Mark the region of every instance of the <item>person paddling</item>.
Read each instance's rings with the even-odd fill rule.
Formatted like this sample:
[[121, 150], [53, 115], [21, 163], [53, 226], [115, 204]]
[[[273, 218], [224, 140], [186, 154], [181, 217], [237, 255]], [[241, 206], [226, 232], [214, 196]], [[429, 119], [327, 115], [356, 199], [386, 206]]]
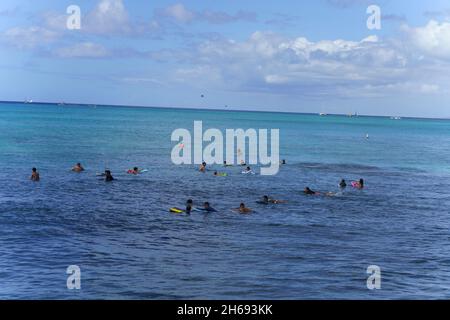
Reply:
[[40, 175], [36, 168], [32, 168], [32, 173], [30, 178], [31, 180], [36, 182], [39, 181], [40, 181]]
[[81, 164], [82, 163], [77, 163], [72, 169], [73, 172], [77, 172], [77, 173], [81, 172], [85, 170]]

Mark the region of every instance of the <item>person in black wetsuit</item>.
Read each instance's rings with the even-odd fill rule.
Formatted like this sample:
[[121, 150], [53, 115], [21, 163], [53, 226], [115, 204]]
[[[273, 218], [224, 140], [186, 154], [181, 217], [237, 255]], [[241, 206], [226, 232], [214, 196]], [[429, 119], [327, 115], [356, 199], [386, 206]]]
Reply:
[[314, 191], [313, 191], [308, 187], [307, 187], [304, 189], [304, 193], [308, 195], [315, 195], [318, 193]]
[[263, 196], [261, 200], [256, 203], [263, 204], [268, 204], [270, 203], [269, 198], [269, 197], [265, 195], [266, 196]]
[[204, 205], [204, 206], [203, 210], [207, 212], [217, 212], [217, 210], [211, 207], [209, 202], [205, 202]]
[[105, 170], [105, 181], [108, 182], [113, 181], [114, 179], [112, 175], [110, 170]]
[[347, 183], [346, 183], [345, 179], [341, 179], [340, 184], [339, 182], [339, 186], [341, 189], [345, 189], [347, 187]]

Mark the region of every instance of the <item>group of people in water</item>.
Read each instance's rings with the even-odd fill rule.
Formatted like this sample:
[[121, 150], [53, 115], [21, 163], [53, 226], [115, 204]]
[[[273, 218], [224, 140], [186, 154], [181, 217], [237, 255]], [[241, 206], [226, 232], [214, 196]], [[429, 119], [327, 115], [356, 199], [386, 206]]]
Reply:
[[[352, 187], [356, 188], [357, 189], [364, 189], [364, 179], [360, 178], [359, 181], [355, 181], [351, 182]], [[323, 193], [320, 192], [311, 190], [309, 187], [305, 187], [304, 192], [307, 195], [318, 195], [324, 194]], [[342, 191], [347, 188], [347, 183], [345, 179], [342, 179], [338, 185], [341, 191]], [[324, 193], [325, 195], [332, 196], [336, 195], [336, 193], [330, 192], [326, 192], [328, 193]]]
[[[243, 160], [241, 160], [240, 165], [241, 167], [245, 167], [245, 168], [242, 172], [242, 174], [255, 174], [251, 167], [246, 164]], [[199, 168], [199, 171], [203, 173], [205, 173], [207, 170], [207, 163], [203, 161]], [[214, 171], [214, 176], [227, 176], [227, 174], [222, 172]], [[227, 164], [227, 160], [223, 162], [223, 167], [231, 167], [234, 165]], [[282, 165], [285, 165], [287, 161], [283, 160], [281, 162]]]
[[[198, 207], [199, 206], [194, 206], [193, 199], [188, 199], [186, 203], [186, 210], [176, 208], [172, 208], [170, 211], [174, 213], [185, 213], [189, 215], [194, 211], [199, 211], [211, 213], [212, 212], [217, 212], [217, 210], [212, 207], [209, 202], [204, 202], [202, 206]], [[264, 195], [261, 200], [256, 202], [256, 203], [265, 205], [287, 203], [287, 201], [281, 200], [276, 200]], [[232, 209], [232, 211], [242, 214], [249, 214], [253, 212], [253, 210], [247, 207], [246, 207], [245, 203], [240, 203], [240, 207]]]
[[[192, 198], [186, 202], [186, 209], [184, 210], [176, 208], [171, 212], [181, 213], [185, 213], [190, 215], [192, 211], [217, 212], [217, 210], [211, 207], [209, 202], [204, 202], [203, 207], [199, 208], [194, 207]], [[289, 202], [284, 200], [277, 200], [265, 195], [259, 200], [255, 203], [262, 205], [279, 204], [283, 204]], [[233, 211], [242, 214], [248, 214], [253, 212], [252, 208], [248, 208], [243, 201], [238, 208], [231, 209]], [[304, 191], [303, 191], [305, 195], [319, 195], [323, 194], [327, 196], [332, 196], [336, 194], [331, 192], [323, 193], [311, 190], [309, 187], [305, 187]], [[352, 184], [353, 187], [359, 189], [364, 189], [364, 180], [360, 179], [359, 181], [353, 181]], [[347, 184], [344, 178], [339, 182], [339, 187], [342, 191], [347, 188]]]
[[[104, 173], [98, 174], [97, 175], [102, 177], [106, 182], [114, 181], [115, 180], [112, 174], [111, 170], [105, 170]], [[30, 180], [35, 181], [40, 181], [40, 175], [36, 168], [32, 168], [32, 173], [30, 179]], [[71, 171], [78, 173], [85, 171], [84, 167], [80, 164], [82, 163], [78, 163], [72, 167]], [[130, 169], [126, 172], [129, 174], [137, 175], [143, 172], [137, 167], [132, 168], [134, 169]]]
[[[203, 161], [199, 168], [199, 171], [203, 173], [205, 173], [207, 170], [207, 163]], [[243, 173], [248, 172], [252, 172], [251, 168], [242, 160], [241, 159], [240, 166], [246, 166], [246, 168], [243, 172]], [[234, 165], [227, 164], [227, 160], [223, 162], [223, 167], [231, 167]], [[221, 175], [223, 174], [218, 172], [219, 171], [214, 171], [214, 175], [216, 176]], [[285, 165], [285, 160], [283, 160], [283, 161]]]
[[[189, 215], [192, 211], [213, 212], [217, 212], [217, 210], [212, 207], [209, 202], [204, 202], [202, 206], [194, 206], [192, 198], [186, 201], [186, 209], [171, 208], [170, 211], [176, 213], [185, 213]], [[255, 202], [258, 204], [263, 205], [288, 203], [284, 200], [277, 200], [265, 195], [259, 200]], [[333, 196], [337, 193], [329, 192], [324, 193], [317, 191], [313, 191], [310, 187], [306, 187], [302, 192], [306, 195], [318, 195]], [[254, 211], [247, 207], [244, 203], [240, 203], [239, 207], [231, 210], [241, 214], [248, 214]], [[106, 170], [101, 174], [97, 174], [100, 176], [107, 182], [113, 181], [115, 180], [110, 170]], [[351, 181], [351, 187], [358, 189], [364, 189], [364, 179], [360, 178], [359, 181]], [[40, 181], [40, 174], [34, 166], [30, 179], [33, 181]], [[135, 167], [127, 171], [128, 174], [137, 175], [147, 171]], [[79, 163], [78, 163], [72, 167], [71, 171], [78, 173], [85, 171], [84, 167]], [[341, 191], [347, 188], [347, 183], [345, 179], [341, 179], [338, 185]], [[248, 166], [242, 161], [240, 166], [246, 166], [246, 169], [241, 173], [248, 173], [253, 172], [249, 166]], [[203, 162], [198, 170], [201, 172], [206, 172], [207, 163]], [[219, 173], [218, 171], [214, 171], [214, 176], [226, 176], [226, 173]], [[226, 161], [223, 162], [224, 167], [228, 167], [233, 165], [228, 165]], [[286, 160], [282, 160], [281, 164], [286, 164]]]

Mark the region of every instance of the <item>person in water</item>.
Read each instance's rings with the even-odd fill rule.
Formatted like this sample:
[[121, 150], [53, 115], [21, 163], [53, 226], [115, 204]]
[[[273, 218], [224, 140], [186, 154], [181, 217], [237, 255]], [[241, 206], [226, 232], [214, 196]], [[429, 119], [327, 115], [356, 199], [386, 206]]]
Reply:
[[269, 196], [265, 195], [261, 200], [256, 203], [265, 204], [275, 204], [286, 203], [286, 201], [282, 200], [277, 200], [269, 198]]
[[187, 203], [185, 213], [188, 215], [190, 215], [192, 210], [192, 205], [188, 204]]
[[223, 165], [225, 167], [231, 166], [232, 165], [228, 165], [226, 160], [225, 162], [224, 160]]
[[252, 212], [252, 210], [251, 209], [246, 207], [244, 203], [241, 203], [239, 207], [240, 208], [238, 208], [232, 210], [240, 213], [243, 214], [247, 214]]
[[203, 210], [209, 212], [215, 212], [218, 210], [215, 210], [215, 209], [211, 207], [209, 202], [206, 202], [205, 201], [204, 206]]
[[81, 163], [77, 163], [72, 169], [73, 172], [77, 172], [77, 173], [81, 172], [85, 170], [82, 166]]
[[354, 183], [354, 187], [359, 189], [363, 189], [364, 187], [364, 180], [361, 178], [359, 181]]
[[347, 187], [347, 183], [346, 183], [345, 179], [341, 179], [341, 180], [339, 184], [339, 188], [341, 189], [345, 189]]
[[281, 164], [284, 165], [286, 165], [286, 161], [287, 160], [283, 159]]
[[269, 197], [265, 195], [258, 203], [264, 204], [268, 204], [270, 203], [269, 198]]
[[206, 162], [203, 162], [200, 167], [199, 170], [201, 172], [205, 172], [206, 170], [206, 164], [207, 166]]
[[193, 201], [192, 199], [188, 199], [186, 202], [186, 208], [188, 208], [189, 206], [190, 210], [192, 210], [193, 206], [194, 208]]
[[140, 171], [138, 167], [134, 167], [132, 170], [128, 170], [129, 175], [130, 174], [134, 174], [135, 175], [140, 174]]
[[250, 167], [248, 165], [245, 170], [244, 169], [243, 173], [252, 173], [252, 171]]
[[36, 168], [32, 168], [32, 173], [30, 179], [33, 181], [40, 181], [40, 176]]
[[113, 181], [114, 179], [110, 170], [105, 170], [105, 181], [108, 182]]
[[319, 193], [312, 190], [308, 187], [305, 187], [304, 192], [306, 195], [315, 195]]
[[246, 166], [246, 164], [244, 160], [241, 160], [240, 163], [241, 166]]

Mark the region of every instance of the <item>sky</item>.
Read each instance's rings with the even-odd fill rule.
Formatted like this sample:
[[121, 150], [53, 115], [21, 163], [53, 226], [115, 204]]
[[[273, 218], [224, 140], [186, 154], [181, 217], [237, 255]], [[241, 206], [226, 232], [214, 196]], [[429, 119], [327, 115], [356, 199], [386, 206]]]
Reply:
[[[150, 0], [1, 0], [0, 5], [0, 100], [61, 102], [74, 103], [203, 108], [293, 112], [309, 112], [450, 118], [450, 0], [392, 0], [276, 0], [176, 1]], [[381, 29], [369, 29], [367, 7], [377, 5], [381, 11]], [[67, 20], [71, 21], [66, 9], [73, 4], [80, 8], [80, 29], [67, 29]]]

